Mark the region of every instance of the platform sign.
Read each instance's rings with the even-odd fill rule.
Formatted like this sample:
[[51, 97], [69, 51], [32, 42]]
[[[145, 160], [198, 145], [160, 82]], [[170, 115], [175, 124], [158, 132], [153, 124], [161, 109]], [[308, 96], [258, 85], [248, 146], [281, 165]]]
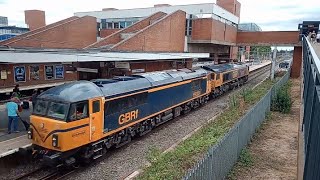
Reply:
[[54, 79], [54, 66], [45, 66], [45, 79], [48, 80]]
[[5, 70], [1, 70], [1, 79], [3, 80], [7, 79], [7, 71]]
[[145, 69], [134, 69], [133, 68], [132, 73], [141, 73], [145, 72]]
[[55, 68], [55, 78], [58, 79], [63, 79], [64, 77], [64, 66], [62, 65], [56, 65]]
[[115, 62], [115, 68], [124, 69], [130, 69], [130, 63], [128, 62]]
[[14, 76], [15, 82], [26, 82], [26, 71], [25, 66], [15, 66], [14, 69]]
[[30, 79], [31, 80], [39, 80], [40, 78], [40, 67], [37, 65], [32, 65], [29, 67]]

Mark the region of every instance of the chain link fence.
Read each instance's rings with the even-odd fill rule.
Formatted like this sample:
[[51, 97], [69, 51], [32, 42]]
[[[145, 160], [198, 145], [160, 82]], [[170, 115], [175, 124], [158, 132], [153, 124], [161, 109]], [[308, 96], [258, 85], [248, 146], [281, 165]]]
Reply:
[[288, 71], [268, 92], [255, 106], [251, 108], [245, 116], [236, 124], [234, 126], [217, 144], [210, 148], [208, 152], [187, 174], [183, 179], [188, 180], [211, 180], [224, 179], [236, 162], [240, 154], [242, 149], [246, 146], [257, 129], [264, 120], [266, 116], [266, 113], [270, 111], [271, 104], [272, 98], [276, 96], [277, 90], [282, 86], [289, 80], [290, 76], [290, 71]]

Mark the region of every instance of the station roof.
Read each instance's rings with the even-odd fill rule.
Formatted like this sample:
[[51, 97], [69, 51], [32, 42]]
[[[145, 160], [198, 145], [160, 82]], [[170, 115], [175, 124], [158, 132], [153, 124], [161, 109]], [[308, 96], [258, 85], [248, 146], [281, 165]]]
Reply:
[[0, 49], [0, 63], [40, 63], [47, 62], [45, 63], [70, 62], [103, 62], [112, 61], [110, 62], [119, 61], [127, 61], [150, 60], [174, 60], [183, 59], [204, 58], [208, 58], [210, 53], [169, 53], [147, 52], [108, 52], [86, 51], [64, 50], [34, 50], [12, 49]]

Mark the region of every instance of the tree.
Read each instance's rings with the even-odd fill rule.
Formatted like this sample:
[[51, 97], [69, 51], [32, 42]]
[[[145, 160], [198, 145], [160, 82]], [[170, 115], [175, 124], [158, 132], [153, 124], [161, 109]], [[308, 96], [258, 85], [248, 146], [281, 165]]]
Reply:
[[271, 46], [254, 46], [250, 48], [250, 51], [255, 53], [264, 54], [272, 52], [271, 51]]

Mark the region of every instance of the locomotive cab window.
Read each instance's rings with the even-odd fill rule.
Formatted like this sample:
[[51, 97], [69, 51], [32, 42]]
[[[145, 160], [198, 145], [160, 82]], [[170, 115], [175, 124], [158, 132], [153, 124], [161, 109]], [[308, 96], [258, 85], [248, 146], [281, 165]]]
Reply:
[[211, 79], [214, 80], [215, 80], [215, 74], [213, 72], [211, 75]]
[[80, 102], [72, 104], [69, 112], [69, 119], [68, 117], [69, 122], [70, 122], [83, 119], [89, 117], [88, 112], [88, 102], [86, 101], [84, 102]]
[[97, 100], [92, 102], [92, 106], [93, 110], [92, 109], [93, 112], [91, 113], [95, 113], [100, 112], [100, 102], [101, 101]]
[[223, 74], [223, 82], [225, 82], [231, 80], [232, 80], [232, 72], [228, 72], [230, 73]]
[[220, 78], [220, 74], [217, 74], [216, 76], [216, 80], [219, 80]]
[[48, 116], [52, 118], [61, 120], [65, 120], [65, 119], [67, 112], [67, 104], [55, 102], [51, 102], [49, 103], [48, 112]]
[[34, 108], [33, 106], [33, 113], [37, 115], [45, 115], [46, 113], [46, 111], [48, 106], [48, 102], [46, 101], [41, 100], [37, 100], [35, 106]]

